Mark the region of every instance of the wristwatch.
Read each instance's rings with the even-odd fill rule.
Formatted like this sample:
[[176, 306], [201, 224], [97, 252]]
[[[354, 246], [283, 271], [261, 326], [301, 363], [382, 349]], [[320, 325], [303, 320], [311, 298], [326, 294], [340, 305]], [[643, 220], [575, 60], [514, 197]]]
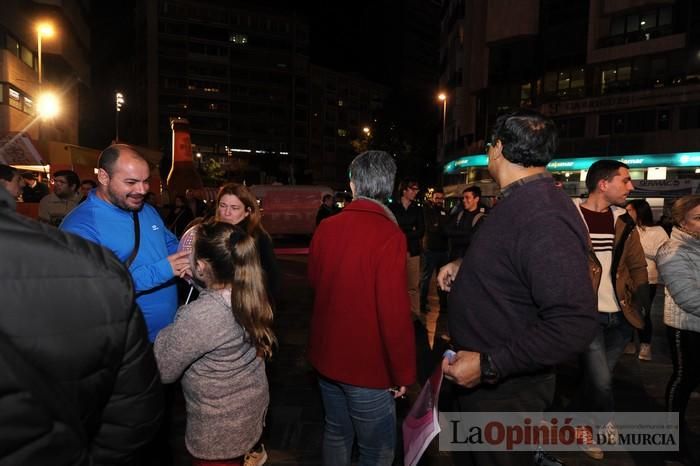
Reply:
[[490, 355], [485, 353], [480, 353], [480, 361], [481, 381], [482, 383], [493, 384], [497, 383], [499, 379], [499, 375]]

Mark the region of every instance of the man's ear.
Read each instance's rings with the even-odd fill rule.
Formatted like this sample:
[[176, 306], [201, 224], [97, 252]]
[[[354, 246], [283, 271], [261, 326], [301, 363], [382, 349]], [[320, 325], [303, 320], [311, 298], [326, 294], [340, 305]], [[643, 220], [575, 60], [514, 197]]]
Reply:
[[603, 192], [607, 189], [608, 181], [604, 178], [600, 180], [599, 179], [597, 186], [597, 190], [601, 192]]
[[105, 186], [109, 184], [110, 177], [108, 173], [103, 168], [99, 168], [101, 169], [98, 169], [97, 179], [100, 184]]

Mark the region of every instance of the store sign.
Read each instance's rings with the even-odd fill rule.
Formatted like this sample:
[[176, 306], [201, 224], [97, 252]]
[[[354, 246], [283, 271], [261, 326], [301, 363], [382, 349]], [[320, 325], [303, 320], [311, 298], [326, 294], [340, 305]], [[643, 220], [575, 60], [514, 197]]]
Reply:
[[688, 179], [675, 179], [671, 180], [632, 180], [635, 188], [632, 194], [635, 197], [669, 197], [673, 198], [695, 193], [698, 193], [700, 188], [700, 181]]
[[[587, 157], [556, 159], [552, 160], [546, 167], [550, 172], [586, 170], [595, 162], [599, 160], [617, 160], [626, 164], [631, 168], [670, 167], [700, 167], [700, 152], [685, 152], [683, 153], [653, 154], [647, 154], [601, 157]], [[446, 164], [444, 170], [444, 174], [457, 174], [471, 167], [487, 167], [489, 158], [485, 155], [474, 155], [460, 158]]]

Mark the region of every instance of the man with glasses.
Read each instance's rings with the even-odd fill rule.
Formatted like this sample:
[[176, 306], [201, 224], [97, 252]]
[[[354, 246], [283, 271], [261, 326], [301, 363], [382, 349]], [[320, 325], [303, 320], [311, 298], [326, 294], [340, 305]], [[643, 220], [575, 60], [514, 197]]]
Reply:
[[406, 236], [408, 252], [407, 259], [407, 283], [412, 312], [415, 319], [425, 322], [425, 317], [421, 314], [419, 304], [419, 291], [421, 243], [425, 230], [423, 212], [416, 202], [417, 195], [420, 190], [417, 180], [410, 178], [406, 178], [399, 185], [400, 199], [390, 205], [390, 209], [396, 218], [399, 226]]
[[[556, 187], [545, 167], [552, 158], [557, 142], [556, 128], [551, 120], [534, 111], [520, 110], [497, 117], [488, 151], [488, 171], [501, 188], [503, 197], [480, 227], [463, 259], [452, 262], [441, 269], [437, 280], [443, 289], [449, 291], [449, 331], [457, 353], [453, 361], [443, 360], [443, 369], [447, 379], [455, 384], [458, 412], [541, 412], [553, 402], [555, 384], [554, 366], [582, 352], [593, 338], [596, 327], [596, 302], [588, 270], [588, 234], [579, 214], [566, 194]], [[470, 452], [472, 465], [533, 465], [533, 452], [515, 453], [502, 451]]]
[[77, 174], [70, 170], [62, 170], [54, 173], [53, 180], [53, 193], [43, 197], [39, 203], [38, 218], [41, 222], [47, 223], [54, 226], [58, 226], [66, 215], [79, 204], [80, 198], [78, 191], [80, 184], [80, 180]]

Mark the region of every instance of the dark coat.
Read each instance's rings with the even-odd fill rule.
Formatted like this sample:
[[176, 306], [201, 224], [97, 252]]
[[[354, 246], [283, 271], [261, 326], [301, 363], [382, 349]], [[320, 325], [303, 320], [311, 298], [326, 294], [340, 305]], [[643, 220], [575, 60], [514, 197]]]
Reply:
[[[161, 386], [142, 315], [134, 303], [133, 287], [127, 270], [108, 250], [75, 236], [25, 218], [0, 205], [0, 295], [3, 301], [0, 317], [0, 331], [5, 342], [36, 369], [31, 370], [44, 384], [38, 384], [15, 358], [11, 359], [6, 352], [0, 354], [0, 465], [72, 465], [135, 464], [135, 451], [151, 440], [160, 424], [163, 403]], [[46, 388], [56, 396], [43, 397], [40, 391]], [[74, 422], [62, 414], [73, 413]]]
[[389, 205], [389, 208], [394, 215], [400, 228], [405, 234], [407, 242], [407, 248], [408, 252], [411, 257], [420, 255], [422, 251], [422, 246], [421, 242], [425, 231], [425, 226], [423, 212], [421, 208], [414, 201], [405, 209], [400, 199]]
[[461, 259], [465, 254], [471, 242], [473, 236], [479, 228], [481, 222], [485, 216], [480, 210], [468, 211], [462, 208], [450, 217], [444, 228], [448, 238], [449, 252], [448, 257], [450, 261], [457, 259]]
[[425, 228], [425, 235], [423, 241], [423, 248], [428, 251], [439, 252], [447, 251], [448, 243], [445, 228], [449, 218], [443, 208], [435, 206], [427, 201], [423, 208]]

